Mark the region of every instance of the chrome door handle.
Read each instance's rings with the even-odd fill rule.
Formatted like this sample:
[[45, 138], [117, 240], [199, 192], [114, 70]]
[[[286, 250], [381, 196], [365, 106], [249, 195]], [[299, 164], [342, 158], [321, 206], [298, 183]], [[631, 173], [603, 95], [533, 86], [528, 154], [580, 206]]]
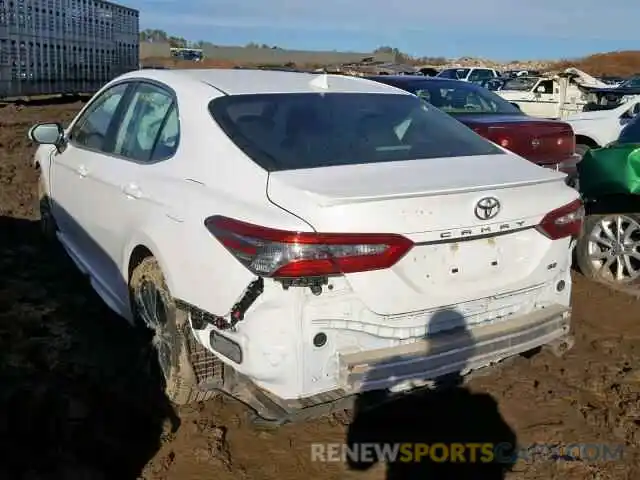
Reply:
[[88, 175], [88, 171], [86, 167], [83, 165], [79, 165], [76, 170], [77, 174], [81, 177], [85, 177]]
[[137, 199], [141, 198], [143, 196], [142, 192], [138, 186], [135, 184], [131, 183], [126, 185], [122, 188], [123, 193], [127, 196], [127, 197]]

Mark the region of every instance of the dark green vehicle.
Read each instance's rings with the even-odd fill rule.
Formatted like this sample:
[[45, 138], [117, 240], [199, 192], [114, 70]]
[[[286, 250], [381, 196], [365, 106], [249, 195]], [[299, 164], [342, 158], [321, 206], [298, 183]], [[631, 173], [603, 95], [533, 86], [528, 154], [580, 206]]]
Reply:
[[577, 265], [584, 274], [593, 279], [640, 293], [640, 115], [624, 128], [617, 141], [601, 149], [590, 150], [578, 165], [580, 188], [585, 204], [586, 214], [582, 235], [578, 241], [575, 252]]

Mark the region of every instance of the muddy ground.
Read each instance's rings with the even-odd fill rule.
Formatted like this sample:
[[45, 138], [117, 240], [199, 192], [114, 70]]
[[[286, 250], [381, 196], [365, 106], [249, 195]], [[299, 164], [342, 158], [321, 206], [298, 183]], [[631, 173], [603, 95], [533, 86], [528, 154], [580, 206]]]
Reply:
[[[551, 444], [588, 443], [625, 444], [624, 456], [617, 461], [599, 461], [588, 458], [557, 459], [538, 456], [514, 464], [506, 479], [637, 479], [640, 413], [640, 302], [575, 276], [574, 293], [576, 346], [563, 360], [544, 352], [531, 359], [520, 358], [506, 368], [471, 382], [469, 390], [456, 389], [439, 395], [410, 397], [350, 424], [350, 414], [285, 427], [275, 432], [257, 432], [246, 422], [242, 406], [223, 398], [175, 411], [164, 400], [145, 359], [146, 340], [107, 310], [64, 254], [41, 244], [36, 225], [36, 174], [29, 165], [33, 148], [25, 137], [28, 127], [38, 120], [68, 121], [82, 104], [78, 103], [0, 107], [0, 479], [233, 479], [321, 479], [446, 478], [428, 475], [427, 467], [409, 466], [407, 471], [342, 463], [311, 462], [311, 443], [344, 442], [346, 438], [409, 441], [510, 441], [514, 435], [523, 447], [537, 441]], [[502, 472], [479, 471], [475, 465], [471, 471], [456, 471], [451, 478], [502, 478]]]

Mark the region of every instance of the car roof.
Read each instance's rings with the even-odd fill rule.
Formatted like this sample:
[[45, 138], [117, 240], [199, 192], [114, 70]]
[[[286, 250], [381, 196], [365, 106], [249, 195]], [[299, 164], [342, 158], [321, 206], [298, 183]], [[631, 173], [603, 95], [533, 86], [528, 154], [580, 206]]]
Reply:
[[[323, 91], [334, 93], [366, 93], [399, 94], [403, 93], [396, 88], [363, 78], [330, 74], [282, 71], [241, 69], [181, 69], [153, 70], [149, 69], [130, 72], [118, 78], [131, 78], [156, 80], [171, 86], [182, 85], [187, 87], [194, 82], [207, 84], [228, 95], [286, 93], [317, 93]], [[329, 88], [322, 88], [325, 78], [328, 82]]]

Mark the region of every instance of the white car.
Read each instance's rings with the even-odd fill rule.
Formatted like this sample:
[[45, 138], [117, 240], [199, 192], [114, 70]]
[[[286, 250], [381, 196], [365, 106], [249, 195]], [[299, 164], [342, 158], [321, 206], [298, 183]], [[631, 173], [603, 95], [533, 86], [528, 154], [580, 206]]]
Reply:
[[577, 192], [564, 184], [564, 174], [542, 168], [499, 147], [407, 92], [377, 82], [351, 77], [288, 72], [213, 69], [209, 70], [140, 70], [116, 78], [97, 93], [65, 130], [58, 124], [38, 124], [29, 131], [30, 138], [41, 145], [34, 157], [41, 174], [42, 222], [45, 232], [56, 236], [105, 302], [121, 316], [152, 328], [170, 399], [178, 404], [202, 400], [222, 390], [252, 407], [260, 418], [279, 423], [345, 407], [356, 393], [377, 389], [404, 391], [447, 374], [466, 373], [542, 346], [570, 347], [571, 248], [582, 224], [583, 210]]
[[500, 74], [495, 69], [489, 68], [467, 67], [456, 67], [443, 70], [436, 75], [438, 77], [466, 81], [474, 83], [481, 83], [487, 80], [500, 77]]
[[612, 142], [616, 141], [623, 128], [640, 113], [640, 96], [632, 98], [613, 109], [592, 111], [579, 113], [568, 117], [565, 121], [571, 125], [575, 133], [576, 141], [576, 152], [582, 157], [589, 149], [604, 147]]

